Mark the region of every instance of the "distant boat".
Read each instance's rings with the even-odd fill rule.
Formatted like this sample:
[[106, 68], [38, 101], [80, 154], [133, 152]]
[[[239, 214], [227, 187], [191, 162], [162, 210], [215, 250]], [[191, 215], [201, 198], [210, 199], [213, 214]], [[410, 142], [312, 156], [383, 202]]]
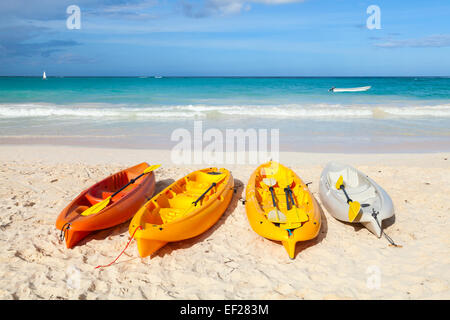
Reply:
[[47, 78], [45, 71], [43, 73], [42, 79], [43, 77], [43, 80], [46, 80]]
[[333, 87], [329, 89], [329, 91], [336, 92], [358, 92], [370, 90], [371, 86], [364, 86], [364, 87], [346, 88], [337, 88]]
[[155, 79], [161, 79], [163, 77], [161, 76], [154, 76]]

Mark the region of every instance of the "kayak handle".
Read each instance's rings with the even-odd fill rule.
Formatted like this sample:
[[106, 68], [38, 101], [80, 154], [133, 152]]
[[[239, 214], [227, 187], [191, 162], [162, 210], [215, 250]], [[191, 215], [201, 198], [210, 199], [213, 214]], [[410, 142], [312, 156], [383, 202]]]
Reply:
[[293, 206], [297, 207], [297, 205], [296, 205], [293, 197], [293, 193], [292, 188], [291, 190], [289, 186], [287, 186], [287, 187], [291, 201]]
[[212, 183], [210, 187], [196, 200], [193, 202], [191, 203], [194, 204], [195, 207], [197, 204], [207, 193], [208, 192], [214, 187], [216, 186], [216, 185], [215, 181], [214, 183]]
[[271, 193], [273, 205], [275, 209], [276, 207], [276, 203], [275, 199], [274, 190], [273, 186], [270, 186], [269, 189]]
[[288, 188], [284, 188], [284, 190], [286, 198], [287, 210], [290, 210], [291, 208], [289, 202], [289, 193]]
[[345, 186], [342, 185], [341, 188], [345, 195], [347, 199], [347, 204], [350, 204], [348, 203], [353, 202], [352, 198], [351, 200], [347, 193], [345, 189]]

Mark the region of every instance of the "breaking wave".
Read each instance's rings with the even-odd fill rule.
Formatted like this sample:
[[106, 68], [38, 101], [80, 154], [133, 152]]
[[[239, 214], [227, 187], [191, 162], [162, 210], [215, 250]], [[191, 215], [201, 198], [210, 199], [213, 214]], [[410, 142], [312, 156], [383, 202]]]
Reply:
[[418, 106], [379, 106], [361, 105], [317, 104], [301, 105], [297, 104], [277, 105], [230, 105], [226, 106], [204, 105], [146, 106], [131, 106], [123, 105], [101, 104], [56, 105], [40, 103], [29, 103], [27, 104], [0, 104], [0, 119], [27, 118], [82, 118], [95, 120], [110, 119], [136, 120], [141, 119], [171, 119], [175, 120], [192, 119], [225, 119], [230, 118], [243, 119], [247, 118], [308, 119], [323, 119], [332, 120], [338, 118], [342, 119], [351, 118], [367, 119], [374, 118], [434, 118], [438, 117], [445, 118], [450, 117], [450, 105]]

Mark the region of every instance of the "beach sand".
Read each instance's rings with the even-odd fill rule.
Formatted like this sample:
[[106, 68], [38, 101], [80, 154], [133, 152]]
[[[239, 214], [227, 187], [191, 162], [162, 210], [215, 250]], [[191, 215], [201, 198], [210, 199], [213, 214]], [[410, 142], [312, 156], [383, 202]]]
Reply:
[[14, 146], [2, 145], [0, 151], [0, 299], [450, 299], [450, 223], [450, 153], [400, 154], [371, 154], [281, 153], [280, 161], [293, 168], [305, 182], [312, 182], [310, 188], [318, 201], [319, 176], [323, 167], [330, 159], [346, 162], [368, 174], [391, 195], [395, 208], [395, 222], [384, 229], [402, 248], [391, 247], [384, 238], [378, 239], [362, 226], [343, 223], [336, 220], [323, 208], [321, 232], [316, 239], [298, 244], [296, 260], [290, 260], [281, 244], [263, 238], [251, 230], [242, 203], [237, 200], [244, 195], [245, 185], [256, 165], [227, 166], [232, 172], [238, 189], [227, 211], [214, 227], [196, 238], [166, 245], [152, 258], [139, 258], [134, 241], [116, 264], [104, 269], [94, 268], [113, 261], [129, 240], [128, 223], [92, 234], [73, 249], [67, 249], [59, 241], [55, 221], [58, 214], [79, 192], [112, 173], [143, 161], [164, 164], [157, 174], [157, 192], [192, 170], [209, 165], [180, 166], [170, 163], [170, 150], [135, 150], [48, 146]]

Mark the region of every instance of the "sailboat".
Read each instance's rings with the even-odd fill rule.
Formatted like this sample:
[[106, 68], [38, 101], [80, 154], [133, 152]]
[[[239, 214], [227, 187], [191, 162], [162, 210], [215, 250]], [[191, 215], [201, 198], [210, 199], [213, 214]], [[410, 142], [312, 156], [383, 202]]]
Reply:
[[43, 77], [43, 80], [46, 80], [47, 78], [45, 70], [43, 73], [42, 79]]

